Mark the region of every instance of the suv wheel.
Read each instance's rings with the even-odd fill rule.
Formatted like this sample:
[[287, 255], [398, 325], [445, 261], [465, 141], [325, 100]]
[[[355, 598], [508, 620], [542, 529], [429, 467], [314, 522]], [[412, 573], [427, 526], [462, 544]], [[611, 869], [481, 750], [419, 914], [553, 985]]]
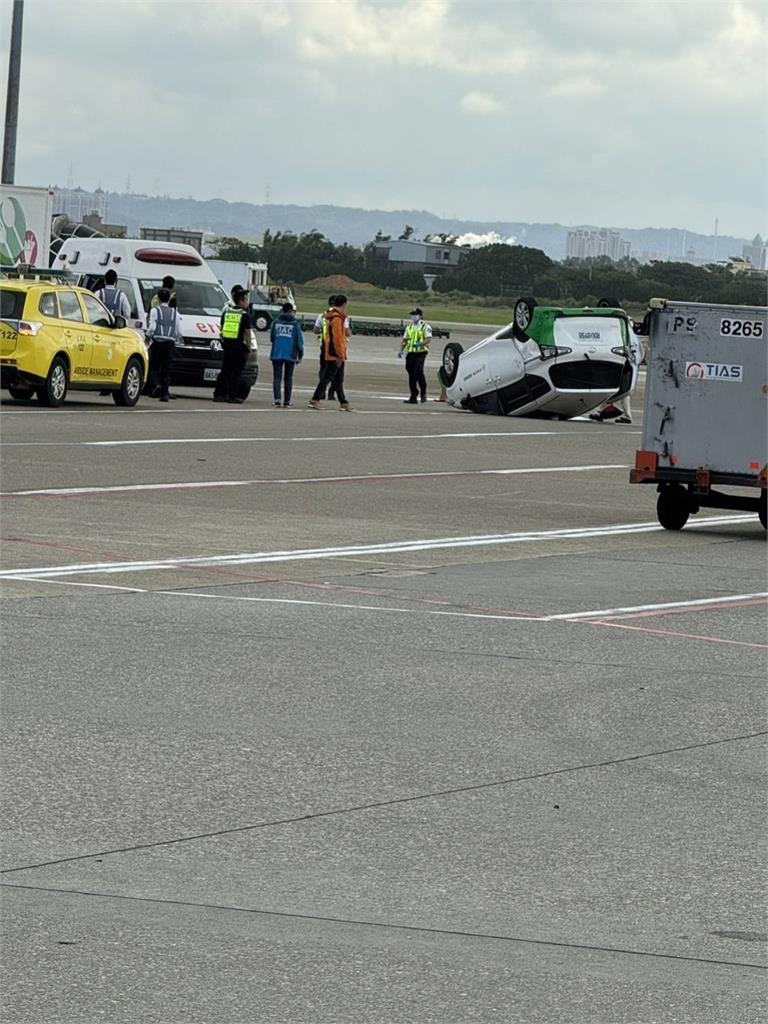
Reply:
[[35, 391], [33, 387], [12, 386], [8, 388], [11, 397], [16, 400], [27, 400], [33, 398]]
[[116, 405], [124, 407], [132, 407], [136, 405], [141, 395], [143, 386], [143, 374], [141, 366], [137, 359], [130, 359], [127, 365], [120, 388], [111, 394]]
[[463, 352], [463, 347], [457, 343], [448, 343], [443, 352], [439, 376], [442, 384], [446, 388], [451, 386], [455, 381], [458, 371], [460, 357]]
[[56, 356], [52, 362], [44, 385], [37, 390], [38, 400], [44, 405], [50, 407], [58, 407], [64, 402], [68, 387], [68, 375], [66, 361], [60, 356]]

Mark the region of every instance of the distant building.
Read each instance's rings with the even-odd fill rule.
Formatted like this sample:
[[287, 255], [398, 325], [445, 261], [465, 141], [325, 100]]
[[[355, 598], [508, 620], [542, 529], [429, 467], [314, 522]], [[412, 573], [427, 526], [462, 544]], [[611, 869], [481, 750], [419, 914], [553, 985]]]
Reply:
[[567, 232], [566, 258], [587, 259], [605, 256], [615, 262], [628, 258], [630, 254], [631, 243], [621, 237], [620, 232], [609, 229], [602, 228], [590, 230], [578, 229]]
[[457, 266], [466, 251], [466, 247], [429, 241], [404, 240], [374, 241], [375, 250], [379, 258], [386, 261], [390, 270], [421, 270], [430, 274], [439, 274]]
[[745, 244], [742, 248], [742, 257], [750, 262], [753, 268], [760, 270], [764, 270], [768, 268], [768, 243], [764, 241], [758, 233], [753, 239], [751, 244]]
[[82, 218], [81, 222], [97, 231], [102, 235], [113, 238], [125, 238], [127, 235], [127, 226], [104, 223], [98, 213], [89, 213]]
[[203, 232], [183, 228], [141, 227], [139, 233], [140, 238], [146, 240], [178, 243], [190, 245], [202, 254], [203, 240]]
[[88, 214], [97, 214], [102, 221], [106, 221], [108, 210], [107, 194], [100, 188], [92, 192], [77, 188], [61, 188], [54, 186], [54, 214], [65, 214], [70, 221], [80, 224]]

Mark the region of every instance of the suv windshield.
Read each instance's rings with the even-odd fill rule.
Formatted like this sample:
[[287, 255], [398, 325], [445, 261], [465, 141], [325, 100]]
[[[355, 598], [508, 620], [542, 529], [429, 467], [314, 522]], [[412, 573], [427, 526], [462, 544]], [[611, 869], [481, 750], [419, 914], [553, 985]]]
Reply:
[[[182, 281], [177, 280], [175, 286], [177, 305], [180, 314], [215, 316], [219, 316], [228, 301], [227, 296], [221, 286], [215, 283]], [[145, 309], [149, 310], [152, 298], [156, 295], [162, 285], [162, 279], [142, 279], [139, 283]]]
[[0, 318], [8, 320], [19, 320], [22, 316], [27, 292], [3, 288], [0, 291]]

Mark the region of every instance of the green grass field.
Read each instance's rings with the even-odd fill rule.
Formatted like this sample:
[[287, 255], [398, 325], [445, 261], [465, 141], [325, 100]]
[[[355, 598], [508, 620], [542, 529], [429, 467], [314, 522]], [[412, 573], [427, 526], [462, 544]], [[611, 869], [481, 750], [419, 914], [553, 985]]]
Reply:
[[[408, 318], [409, 311], [416, 306], [423, 309], [425, 319], [431, 322], [454, 322], [493, 326], [500, 326], [511, 322], [513, 315], [512, 305], [506, 306], [490, 305], [481, 298], [464, 301], [451, 301], [449, 297], [438, 294], [430, 295], [420, 292], [399, 291], [369, 287], [349, 291], [348, 315], [354, 320], [376, 317], [398, 320]], [[319, 313], [327, 302], [328, 292], [300, 285], [295, 288], [296, 307], [304, 314]], [[642, 319], [642, 311], [638, 307], [626, 309], [629, 314]], [[542, 298], [541, 303], [548, 304]]]

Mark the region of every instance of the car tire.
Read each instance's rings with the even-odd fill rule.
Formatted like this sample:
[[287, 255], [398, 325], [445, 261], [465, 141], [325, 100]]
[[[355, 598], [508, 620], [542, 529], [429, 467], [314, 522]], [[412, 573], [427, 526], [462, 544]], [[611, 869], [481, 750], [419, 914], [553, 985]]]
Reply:
[[134, 407], [140, 399], [144, 385], [142, 368], [139, 360], [133, 358], [128, 361], [119, 390], [112, 391], [112, 397], [115, 404], [121, 407]]
[[237, 388], [237, 396], [244, 401], [249, 397], [251, 390], [251, 385], [244, 382], [240, 381]]
[[614, 297], [606, 297], [599, 300], [596, 308], [614, 308], [621, 309], [622, 307], [618, 298]]
[[536, 299], [532, 297], [522, 297], [516, 301], [514, 306], [513, 319], [513, 333], [516, 338], [521, 341], [528, 340], [528, 336], [527, 331], [531, 323], [537, 303]]
[[262, 332], [266, 331], [270, 328], [271, 320], [266, 314], [260, 313], [254, 315], [252, 322], [255, 329]]
[[758, 512], [759, 520], [764, 529], [768, 529], [768, 493], [764, 488], [759, 501], [759, 507]]
[[664, 529], [677, 531], [682, 529], [687, 522], [691, 511], [689, 496], [687, 490], [681, 484], [662, 485], [657, 501], [657, 518], [660, 524]]
[[65, 400], [68, 387], [68, 373], [66, 361], [62, 356], [56, 356], [52, 362], [47, 375], [45, 384], [37, 389], [37, 395], [41, 404], [51, 408], [60, 406]]
[[35, 394], [35, 389], [31, 387], [10, 386], [8, 389], [10, 396], [15, 400], [20, 401], [32, 399]]
[[463, 352], [463, 347], [457, 343], [449, 343], [444, 347], [439, 375], [441, 384], [446, 388], [451, 386], [454, 382], [457, 376], [460, 358]]

